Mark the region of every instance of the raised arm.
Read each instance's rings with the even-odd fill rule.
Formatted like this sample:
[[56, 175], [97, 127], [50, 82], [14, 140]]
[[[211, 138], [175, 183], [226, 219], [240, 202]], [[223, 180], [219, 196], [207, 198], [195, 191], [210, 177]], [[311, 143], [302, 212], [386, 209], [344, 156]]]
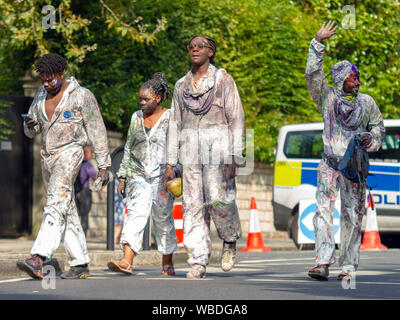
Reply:
[[318, 107], [321, 113], [323, 111], [322, 109], [323, 105], [323, 99], [328, 87], [325, 83], [325, 77], [323, 69], [323, 56], [325, 51], [325, 47], [322, 42], [326, 39], [330, 38], [335, 32], [337, 26], [334, 26], [334, 22], [330, 22], [326, 25], [325, 22], [317, 33], [316, 37], [311, 41], [309, 48], [309, 52], [306, 69], [305, 76], [307, 83], [308, 89], [314, 101]]

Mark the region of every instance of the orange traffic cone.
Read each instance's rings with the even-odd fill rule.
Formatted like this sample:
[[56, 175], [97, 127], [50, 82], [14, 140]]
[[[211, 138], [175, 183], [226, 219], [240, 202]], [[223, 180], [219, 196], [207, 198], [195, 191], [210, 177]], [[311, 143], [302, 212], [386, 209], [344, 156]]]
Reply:
[[173, 209], [173, 214], [175, 229], [175, 231], [177, 239], [177, 244], [179, 247], [183, 247], [183, 217], [182, 204], [180, 203], [176, 203], [178, 204], [174, 204]]
[[251, 198], [249, 229], [248, 238], [246, 247], [240, 250], [246, 252], [257, 252], [272, 251], [269, 247], [264, 246], [261, 233], [256, 206], [256, 202], [254, 197]]
[[[366, 229], [364, 233], [364, 237], [360, 250], [387, 250], [388, 248], [382, 244], [380, 239], [376, 214], [375, 205], [372, 194], [371, 193], [370, 199], [368, 202]], [[374, 209], [371, 208], [371, 202], [372, 206]]]

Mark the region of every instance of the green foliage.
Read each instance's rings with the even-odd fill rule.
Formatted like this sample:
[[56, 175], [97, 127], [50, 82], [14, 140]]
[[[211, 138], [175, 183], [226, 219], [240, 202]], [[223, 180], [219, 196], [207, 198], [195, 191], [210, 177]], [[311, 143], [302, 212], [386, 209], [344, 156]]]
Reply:
[[[314, 22], [309, 24], [310, 17], [292, 5], [281, 2], [277, 4], [273, 1], [246, 1], [230, 0], [222, 2], [216, 2], [212, 0], [198, 1], [189, 0], [177, 1], [165, 0], [151, 3], [140, 1], [135, 2], [136, 14], [143, 16], [165, 16], [168, 21], [166, 31], [159, 34], [157, 41], [153, 46], [140, 45], [128, 46], [103, 32], [101, 27], [93, 33], [100, 38], [105, 47], [90, 53], [79, 71], [79, 79], [83, 79], [100, 100], [104, 117], [126, 133], [131, 113], [137, 109], [137, 95], [141, 84], [155, 72], [160, 71], [164, 72], [171, 85], [188, 71], [190, 67], [186, 46], [189, 39], [197, 33], [215, 38], [217, 42], [216, 62], [218, 67], [225, 68], [235, 79], [246, 114], [246, 127], [255, 131], [255, 152], [257, 159], [272, 162], [277, 133], [283, 124], [320, 119], [312, 103], [305, 85], [304, 73], [308, 43], [318, 25]], [[93, 69], [92, 64], [100, 61], [101, 69]]]
[[[367, 0], [355, 5], [355, 29], [350, 29], [354, 17], [344, 10], [345, 3], [337, 0], [295, 0], [291, 1], [255, 0], [196, 1], [192, 0], [140, 0], [42, 1], [36, 0], [22, 1], [0, 0], [0, 67], [3, 71], [0, 75], [0, 93], [21, 94], [21, 84], [19, 79], [41, 53], [52, 51], [65, 55], [70, 63], [70, 70], [84, 86], [92, 90], [97, 98], [105, 120], [118, 130], [126, 134], [132, 112], [138, 109], [138, 92], [141, 84], [158, 71], [164, 72], [171, 87], [190, 67], [186, 45], [192, 35], [199, 34], [213, 37], [217, 43], [216, 65], [226, 69], [235, 79], [246, 114], [246, 128], [255, 130], [255, 158], [272, 163], [277, 135], [281, 125], [322, 120], [307, 90], [304, 74], [309, 43], [325, 20], [335, 20], [341, 27], [333, 37], [326, 41], [327, 47], [324, 65], [327, 76], [335, 61], [348, 59], [360, 68], [362, 85], [361, 91], [371, 95], [377, 102], [385, 117], [399, 117], [398, 105], [400, 97], [397, 91], [399, 84], [399, 1]], [[40, 12], [43, 3], [54, 5], [57, 9], [57, 26], [55, 30], [43, 30], [40, 25], [43, 16]]]

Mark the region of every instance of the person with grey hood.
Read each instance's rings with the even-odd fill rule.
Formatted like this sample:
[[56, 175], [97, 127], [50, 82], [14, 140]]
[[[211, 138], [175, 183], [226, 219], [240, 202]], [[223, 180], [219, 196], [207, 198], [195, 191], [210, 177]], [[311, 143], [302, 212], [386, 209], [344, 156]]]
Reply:
[[36, 70], [39, 72], [43, 85], [38, 91], [28, 111], [29, 118], [24, 119], [24, 131], [26, 136], [32, 138], [41, 133], [42, 137], [42, 148], [40, 152], [42, 173], [46, 194], [46, 203], [44, 207], [42, 224], [31, 251], [32, 258], [16, 262], [18, 268], [26, 272], [33, 278], [43, 278], [43, 262], [51, 258], [62, 241], [68, 255], [68, 259], [71, 269], [62, 274], [61, 278], [85, 278], [90, 275], [88, 267], [89, 259], [84, 232], [82, 228], [75, 203], [73, 186], [84, 157], [83, 147], [89, 139], [92, 143], [96, 160], [99, 170], [98, 175], [103, 185], [108, 184], [111, 164], [108, 148], [106, 129], [95, 96], [87, 89], [80, 86], [74, 77], [64, 79], [64, 73], [67, 68], [67, 63], [63, 57], [52, 53], [42, 56], [35, 64]]
[[333, 88], [326, 84], [323, 68], [323, 58], [325, 50], [324, 40], [329, 38], [335, 33], [337, 26], [332, 22], [323, 25], [310, 44], [305, 76], [310, 94], [322, 115], [324, 124], [323, 136], [324, 150], [323, 156], [318, 168], [317, 188], [316, 195], [317, 209], [313, 219], [315, 234], [316, 266], [307, 271], [310, 277], [320, 280], [327, 280], [329, 275], [329, 267], [336, 262], [335, 251], [335, 242], [333, 230], [333, 215], [336, 199], [340, 190], [341, 210], [341, 223], [339, 264], [342, 270], [338, 277], [338, 281], [350, 276], [356, 271], [359, 263], [361, 239], [361, 226], [366, 203], [366, 182], [355, 183], [344, 177], [338, 169], [338, 165], [346, 151], [349, 144], [356, 135], [360, 135], [364, 147], [367, 152], [376, 152], [382, 144], [385, 132], [382, 115], [377, 105], [371, 96], [358, 92], [360, 84], [360, 75], [356, 66], [345, 60], [334, 65], [331, 74], [334, 84]]

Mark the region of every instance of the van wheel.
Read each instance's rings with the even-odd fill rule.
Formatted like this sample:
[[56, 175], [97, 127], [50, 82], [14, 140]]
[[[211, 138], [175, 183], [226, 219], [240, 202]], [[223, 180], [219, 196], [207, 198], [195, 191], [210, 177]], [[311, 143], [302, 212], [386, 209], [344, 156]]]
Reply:
[[289, 236], [293, 241], [297, 248], [301, 250], [314, 250], [315, 246], [314, 244], [302, 244], [302, 245], [297, 242], [298, 236], [298, 222], [299, 214], [298, 209], [290, 219], [289, 222], [289, 231], [288, 229]]

